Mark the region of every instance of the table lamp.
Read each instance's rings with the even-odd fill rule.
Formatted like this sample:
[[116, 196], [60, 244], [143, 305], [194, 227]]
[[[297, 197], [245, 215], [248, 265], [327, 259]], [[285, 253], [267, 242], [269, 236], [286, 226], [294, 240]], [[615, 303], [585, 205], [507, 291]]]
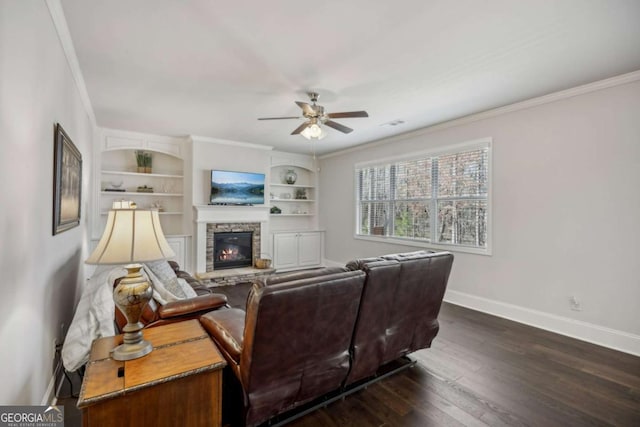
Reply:
[[164, 259], [175, 255], [165, 238], [159, 220], [158, 212], [154, 210], [137, 210], [134, 203], [124, 202], [117, 202], [108, 214], [106, 228], [95, 250], [85, 262], [89, 264], [112, 265], [126, 264], [127, 275], [120, 280], [113, 293], [115, 304], [125, 316], [128, 323], [123, 329], [123, 343], [113, 350], [112, 358], [116, 360], [129, 360], [141, 357], [152, 351], [152, 345], [143, 338], [140, 316], [144, 308], [152, 296], [152, 286], [141, 273], [141, 263]]

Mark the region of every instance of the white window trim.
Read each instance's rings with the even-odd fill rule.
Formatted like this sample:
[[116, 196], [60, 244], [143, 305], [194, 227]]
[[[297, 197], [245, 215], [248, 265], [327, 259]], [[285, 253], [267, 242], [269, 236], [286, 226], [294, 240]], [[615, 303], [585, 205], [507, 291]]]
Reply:
[[492, 224], [493, 210], [492, 197], [493, 191], [492, 187], [493, 183], [492, 176], [493, 172], [492, 151], [493, 137], [486, 137], [461, 143], [434, 148], [391, 157], [356, 163], [353, 170], [362, 168], [386, 165], [398, 161], [414, 159], [423, 156], [431, 156], [451, 154], [476, 148], [488, 148], [488, 181], [487, 186], [488, 190], [487, 199], [488, 212], [487, 217], [487, 233], [486, 248], [479, 248], [422, 241], [418, 239], [389, 236], [363, 235], [358, 234], [359, 219], [358, 198], [358, 180], [357, 175], [353, 173], [354, 185], [354, 200], [356, 204], [354, 219], [354, 239], [375, 242], [438, 250], [446, 250], [452, 252], [466, 253], [490, 256], [492, 255]]

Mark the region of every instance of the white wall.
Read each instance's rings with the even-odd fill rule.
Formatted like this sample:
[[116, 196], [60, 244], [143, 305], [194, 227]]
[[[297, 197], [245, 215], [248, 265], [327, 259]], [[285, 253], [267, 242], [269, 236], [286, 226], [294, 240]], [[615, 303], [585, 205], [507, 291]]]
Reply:
[[[320, 203], [320, 221], [326, 228], [326, 258], [341, 262], [357, 257], [417, 249], [354, 239], [354, 206], [353, 173], [354, 163], [493, 136], [493, 256], [456, 253], [447, 295], [448, 300], [640, 355], [640, 260], [640, 81], [628, 83], [478, 120], [462, 120], [456, 125], [427, 129], [385, 142], [327, 157], [322, 160], [320, 178], [323, 191]], [[582, 304], [583, 311], [571, 311], [569, 297], [574, 295]]]
[[[0, 269], [2, 276], [0, 283], [0, 312], [3, 318], [0, 324], [0, 373], [0, 404], [40, 404], [47, 393], [47, 386], [51, 384], [54, 356], [53, 339], [63, 340], [59, 328], [61, 323], [68, 327], [83, 279], [83, 261], [86, 257], [88, 237], [88, 194], [92, 165], [92, 123], [84, 108], [55, 29], [50, 13], [44, 1], [21, 1], [1, 0], [0, 5], [0, 183]], [[83, 155], [82, 221], [80, 226], [55, 236], [52, 235], [53, 173], [53, 144], [54, 126], [59, 121]]]
[[271, 147], [250, 144], [230, 142], [208, 138], [192, 136], [192, 200], [194, 205], [205, 205], [209, 203], [210, 187], [210, 171], [215, 169], [246, 172], [265, 173], [268, 183], [270, 162], [270, 153]]

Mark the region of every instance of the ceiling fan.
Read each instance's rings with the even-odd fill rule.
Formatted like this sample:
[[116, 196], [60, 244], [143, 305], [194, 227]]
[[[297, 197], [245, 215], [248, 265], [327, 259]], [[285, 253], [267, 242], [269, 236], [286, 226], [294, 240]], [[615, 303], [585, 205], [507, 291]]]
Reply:
[[[320, 125], [326, 125], [343, 133], [348, 134], [354, 130], [330, 119], [337, 118], [345, 118], [368, 117], [368, 113], [364, 111], [341, 112], [335, 113], [325, 113], [324, 107], [316, 104], [319, 94], [314, 92], [309, 92], [308, 95], [312, 103], [310, 104], [305, 102], [295, 101], [296, 104], [302, 109], [303, 117], [308, 119], [290, 134], [295, 135], [300, 134], [308, 139], [322, 139], [326, 134]], [[295, 116], [290, 117], [278, 117], [258, 118], [258, 120], [300, 119], [301, 117]]]

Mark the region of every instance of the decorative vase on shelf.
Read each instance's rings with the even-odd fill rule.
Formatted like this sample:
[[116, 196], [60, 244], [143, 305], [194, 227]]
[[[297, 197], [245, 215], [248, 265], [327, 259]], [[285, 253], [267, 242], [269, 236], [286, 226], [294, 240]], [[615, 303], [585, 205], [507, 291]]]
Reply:
[[291, 185], [295, 183], [297, 179], [297, 175], [295, 171], [293, 169], [289, 169], [285, 174], [284, 178], [286, 183]]
[[137, 172], [142, 173], [152, 173], [152, 154], [141, 150], [136, 150], [135, 152], [137, 167]]
[[148, 152], [145, 152], [144, 157], [145, 173], [152, 173], [152, 154]]

